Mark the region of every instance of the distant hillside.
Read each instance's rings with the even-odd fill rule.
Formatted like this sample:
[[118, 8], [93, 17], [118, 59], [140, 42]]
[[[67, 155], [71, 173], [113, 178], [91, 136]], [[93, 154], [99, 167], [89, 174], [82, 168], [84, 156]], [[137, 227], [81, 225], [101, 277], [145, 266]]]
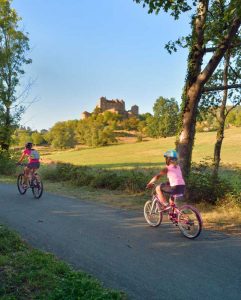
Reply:
[[[134, 142], [133, 139], [130, 143], [120, 144], [105, 147], [95, 148], [84, 148], [80, 150], [57, 151], [47, 155], [43, 155], [43, 159], [50, 161], [59, 161], [72, 163], [78, 165], [88, 165], [101, 167], [114, 168], [149, 167], [160, 167], [161, 164], [164, 163], [163, 154], [167, 149], [175, 148], [175, 137], [167, 137], [169, 138], [152, 139], [139, 143]], [[225, 136], [221, 155], [222, 163], [227, 164], [232, 164], [241, 167], [240, 154], [241, 156], [241, 128], [232, 128], [225, 131]], [[193, 159], [195, 162], [199, 162], [208, 157], [212, 157], [216, 134], [215, 132], [196, 133], [195, 146], [193, 152]]]

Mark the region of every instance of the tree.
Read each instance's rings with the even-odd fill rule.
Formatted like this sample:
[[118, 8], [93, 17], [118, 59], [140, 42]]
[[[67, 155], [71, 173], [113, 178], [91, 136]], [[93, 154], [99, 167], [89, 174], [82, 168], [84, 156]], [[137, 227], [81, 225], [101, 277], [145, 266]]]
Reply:
[[146, 120], [147, 124], [147, 132], [150, 137], [155, 137], [155, 138], [172, 136], [176, 135], [177, 131], [178, 119], [179, 108], [177, 103], [174, 98], [168, 99], [163, 97], [159, 97], [156, 101], [153, 108], [154, 115], [152, 116], [148, 116]]
[[[187, 72], [182, 98], [182, 113], [180, 123], [179, 137], [177, 143], [179, 154], [180, 162], [184, 175], [188, 176], [191, 167], [192, 149], [194, 144], [196, 120], [198, 111], [198, 105], [202, 94], [205, 88], [205, 85], [210, 78], [228, 49], [236, 46], [235, 39], [239, 32], [241, 21], [241, 11], [240, 0], [222, 1], [218, 1], [214, 0], [210, 1], [206, 0], [193, 0], [192, 2], [183, 0], [175, 0], [171, 1], [165, 0], [161, 1], [157, 0], [134, 0], [135, 2], [140, 3], [149, 8], [148, 12], [157, 14], [162, 10], [169, 13], [177, 20], [182, 13], [195, 10], [192, 16], [191, 23], [191, 34], [185, 37], [179, 38], [176, 42], [167, 44], [166, 48], [170, 51], [176, 51], [176, 45], [189, 48]], [[220, 8], [219, 3], [226, 2], [223, 6], [223, 18], [216, 18], [212, 16], [212, 12]], [[207, 64], [203, 66], [203, 60], [206, 53], [212, 53], [210, 58]], [[226, 24], [226, 28], [222, 28], [224, 19]]]
[[218, 126], [217, 128], [216, 141], [214, 149], [214, 155], [213, 160], [214, 164], [213, 175], [215, 179], [217, 176], [221, 158], [221, 152], [222, 144], [224, 137], [224, 133], [226, 120], [230, 112], [241, 103], [241, 100], [239, 90], [233, 88], [230, 92], [226, 89], [222, 91], [220, 96], [220, 91], [214, 90], [211, 87], [220, 85], [225, 86], [234, 86], [241, 79], [239, 74], [241, 70], [240, 57], [241, 51], [236, 49], [229, 49], [226, 53], [224, 57], [223, 62], [220, 66], [216, 71], [209, 82], [208, 82], [206, 90], [208, 91], [210, 89], [211, 91], [202, 95], [200, 106], [201, 106], [201, 109], [207, 110], [214, 116], [217, 121]]
[[166, 99], [168, 98], [161, 97], [156, 100], [156, 101], [153, 108], [154, 116], [154, 118], [156, 121], [158, 132], [159, 137], [165, 137], [172, 136], [176, 135], [177, 131], [178, 120], [179, 108], [177, 103], [174, 98]]
[[33, 142], [34, 145], [40, 145], [44, 143], [45, 141], [42, 134], [36, 131], [37, 132], [33, 132], [31, 136], [31, 138]]
[[26, 58], [26, 54], [29, 49], [29, 40], [26, 34], [20, 30], [18, 30], [18, 23], [20, 19], [15, 10], [10, 7], [11, 0], [0, 0], [0, 147], [3, 149], [8, 150], [11, 142], [11, 136], [20, 117], [20, 116], [24, 109], [19, 103], [16, 94], [16, 89], [20, 82], [20, 78], [24, 73], [23, 66], [32, 62], [31, 60]]
[[77, 143], [76, 134], [76, 129], [78, 121], [68, 121], [64, 122], [58, 122], [51, 128], [46, 137], [47, 141], [55, 148], [59, 148], [63, 149], [70, 148], [74, 147]]
[[77, 136], [79, 143], [87, 145], [93, 147], [99, 146], [103, 146], [116, 142], [112, 126], [111, 125], [107, 126], [104, 124], [100, 118], [96, 119], [91, 117], [91, 118], [86, 119], [78, 121], [77, 132]]

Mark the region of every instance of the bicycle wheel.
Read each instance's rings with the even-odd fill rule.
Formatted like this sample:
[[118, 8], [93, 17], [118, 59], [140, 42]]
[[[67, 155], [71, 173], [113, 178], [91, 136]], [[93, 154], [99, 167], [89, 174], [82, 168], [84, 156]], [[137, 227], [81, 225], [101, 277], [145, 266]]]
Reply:
[[39, 175], [37, 174], [35, 174], [33, 178], [31, 183], [32, 191], [33, 194], [36, 199], [38, 199], [42, 196], [43, 192], [43, 184], [41, 179]]
[[149, 200], [145, 203], [144, 208], [144, 216], [147, 222], [150, 226], [155, 227], [159, 226], [161, 224], [163, 215], [162, 212], [159, 211], [157, 202], [155, 200], [153, 201]]
[[184, 236], [190, 239], [194, 239], [194, 238], [198, 237], [201, 232], [202, 228], [202, 221], [201, 216], [197, 210], [191, 206], [189, 205], [185, 205], [180, 208], [179, 207], [178, 220], [178, 226]]
[[27, 189], [25, 188], [24, 187], [24, 174], [19, 174], [17, 180], [17, 184], [18, 190], [21, 195], [24, 195], [26, 193]]

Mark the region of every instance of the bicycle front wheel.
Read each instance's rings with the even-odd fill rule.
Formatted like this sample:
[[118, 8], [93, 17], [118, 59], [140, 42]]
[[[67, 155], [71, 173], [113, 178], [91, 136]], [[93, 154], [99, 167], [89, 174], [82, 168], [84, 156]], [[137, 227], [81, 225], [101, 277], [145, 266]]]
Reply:
[[42, 196], [43, 192], [43, 184], [41, 179], [39, 175], [37, 174], [36, 174], [33, 179], [32, 182], [31, 186], [32, 188], [32, 192], [35, 198], [38, 199]]
[[194, 238], [198, 237], [201, 232], [202, 228], [202, 221], [201, 216], [197, 210], [193, 207], [189, 205], [185, 205], [180, 208], [179, 207], [178, 222], [178, 226], [184, 236], [190, 239], [194, 239]]
[[17, 180], [17, 184], [18, 190], [21, 195], [24, 195], [25, 194], [27, 190], [25, 186], [24, 188], [24, 174], [19, 174]]
[[159, 210], [157, 202], [155, 201], [148, 200], [145, 204], [144, 207], [144, 216], [148, 224], [153, 227], [156, 227], [160, 225], [162, 221], [163, 214]]

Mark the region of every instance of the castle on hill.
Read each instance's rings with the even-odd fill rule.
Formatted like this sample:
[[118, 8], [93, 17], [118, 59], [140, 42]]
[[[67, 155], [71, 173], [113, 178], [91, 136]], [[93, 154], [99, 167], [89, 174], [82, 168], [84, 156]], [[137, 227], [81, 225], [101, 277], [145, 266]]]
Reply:
[[[125, 102], [122, 100], [117, 99], [113, 100], [107, 100], [106, 97], [101, 97], [96, 107], [98, 110], [99, 108], [100, 113], [102, 113], [106, 111], [109, 111], [113, 113], [119, 114], [124, 117], [122, 118], [127, 118], [133, 116], [138, 116], [139, 114], [139, 108], [137, 105], [133, 105], [130, 110], [127, 111], [125, 108]], [[84, 111], [81, 116], [81, 119], [84, 119], [88, 118], [91, 114], [90, 112]]]

